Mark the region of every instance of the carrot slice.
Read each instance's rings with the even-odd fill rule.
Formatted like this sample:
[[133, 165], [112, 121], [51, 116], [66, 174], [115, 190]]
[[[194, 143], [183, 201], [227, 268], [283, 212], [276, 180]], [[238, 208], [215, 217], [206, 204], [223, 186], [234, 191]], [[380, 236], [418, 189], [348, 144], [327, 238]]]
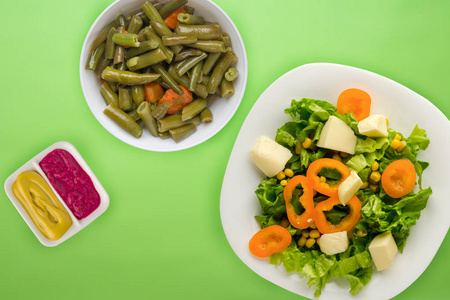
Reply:
[[365, 119], [370, 115], [371, 99], [369, 94], [362, 90], [353, 88], [352, 89], [348, 89], [342, 92], [339, 96], [337, 102], [337, 109], [338, 113], [342, 114], [349, 113], [353, 113], [354, 117], [359, 121]]
[[252, 238], [249, 243], [249, 249], [251, 253], [255, 256], [260, 257], [268, 257], [274, 253], [279, 252], [287, 248], [291, 242], [292, 237], [288, 230], [281, 226], [277, 225], [271, 225], [257, 232]]
[[150, 82], [150, 83], [144, 85], [145, 95], [146, 102], [147, 101], [151, 103], [154, 103], [161, 99], [164, 94], [164, 91], [162, 87], [158, 83], [154, 82]]
[[185, 9], [182, 7], [179, 8], [171, 12], [164, 20], [164, 21], [169, 28], [174, 29], [175, 29], [178, 22], [178, 14], [182, 13], [186, 13]]
[[170, 104], [169, 110], [168, 108], [167, 114], [174, 114], [178, 112], [190, 103], [192, 102], [193, 98], [192, 94], [191, 92], [180, 85], [180, 86], [184, 92], [182, 95], [178, 95], [173, 89], [168, 89], [163, 96], [159, 101], [159, 103], [166, 102]]
[[381, 181], [383, 188], [388, 195], [393, 198], [398, 198], [402, 197], [406, 195], [412, 191], [415, 185], [416, 177], [416, 172], [413, 164], [409, 161], [404, 159], [400, 159], [389, 164], [383, 172], [381, 177]]

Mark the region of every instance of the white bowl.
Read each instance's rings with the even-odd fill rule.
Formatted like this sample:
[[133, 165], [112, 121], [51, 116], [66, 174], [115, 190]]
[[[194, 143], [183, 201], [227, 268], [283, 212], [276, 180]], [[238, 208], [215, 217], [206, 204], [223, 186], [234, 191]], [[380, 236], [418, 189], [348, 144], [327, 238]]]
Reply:
[[104, 26], [111, 22], [120, 14], [127, 14], [140, 8], [146, 1], [142, 0], [117, 0], [103, 11], [91, 27], [85, 39], [81, 53], [80, 64], [80, 79], [83, 92], [88, 105], [94, 115], [104, 128], [117, 138], [130, 145], [147, 150], [163, 152], [182, 150], [200, 144], [213, 136], [225, 126], [235, 113], [242, 99], [246, 87], [248, 68], [245, 47], [238, 30], [227, 14], [219, 7], [209, 0], [189, 0], [188, 5], [195, 8], [195, 14], [201, 15], [208, 21], [215, 21], [219, 23], [223, 32], [227, 32], [230, 36], [233, 50], [240, 60], [233, 66], [240, 72], [234, 82], [235, 94], [226, 100], [218, 98], [210, 103], [209, 107], [213, 114], [214, 122], [199, 125], [196, 132], [181, 142], [176, 143], [171, 139], [162, 139], [153, 137], [145, 127], [139, 140], [128, 133], [102, 113], [106, 106], [105, 102], [100, 93], [101, 84], [94, 71], [85, 69], [89, 46]]
[[[61, 141], [63, 142], [57, 142], [41, 152], [31, 159], [7, 178], [4, 185], [5, 191], [7, 195], [22, 217], [41, 243], [46, 246], [51, 247], [58, 245], [74, 235], [84, 228], [106, 211], [110, 202], [109, 196], [105, 189], [74, 146], [68, 142]], [[49, 181], [47, 177], [39, 165], [39, 162], [49, 153], [56, 149], [62, 149], [68, 151], [75, 159], [83, 170], [85, 171], [92, 181], [100, 197], [100, 205], [89, 215], [85, 218], [78, 220], [59, 195]], [[22, 205], [17, 199], [12, 191], [12, 185], [16, 180], [18, 175], [25, 171], [34, 171], [40, 174], [47, 182], [61, 203], [69, 213], [72, 220], [72, 226], [66, 231], [62, 237], [57, 240], [50, 240], [40, 232]]]

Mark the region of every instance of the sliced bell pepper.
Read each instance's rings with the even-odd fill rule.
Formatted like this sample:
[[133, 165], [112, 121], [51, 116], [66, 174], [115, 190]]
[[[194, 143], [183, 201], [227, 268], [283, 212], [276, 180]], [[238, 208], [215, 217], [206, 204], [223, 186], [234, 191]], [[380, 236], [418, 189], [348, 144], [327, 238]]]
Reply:
[[[313, 189], [322, 194], [329, 196], [337, 195], [339, 185], [350, 175], [350, 171], [346, 165], [339, 161], [334, 159], [328, 158], [324, 158], [316, 160], [310, 164], [307, 170], [307, 177], [311, 182]], [[332, 186], [325, 182], [321, 182], [318, 173], [325, 168], [336, 169], [341, 175], [340, 181]]]
[[357, 196], [353, 196], [346, 205], [348, 205], [350, 209], [349, 214], [341, 219], [341, 221], [337, 224], [333, 224], [327, 220], [326, 216], [324, 212], [332, 210], [335, 205], [341, 204], [338, 196], [331, 196], [330, 198], [317, 204], [314, 210], [314, 218], [317, 228], [322, 234], [335, 233], [335, 232], [348, 231], [356, 225], [360, 218], [361, 203]]
[[[313, 216], [314, 212], [313, 191], [310, 181], [306, 177], [301, 175], [297, 175], [289, 180], [287, 184], [284, 189], [284, 193], [283, 193], [286, 205], [286, 210], [289, 221], [293, 227], [300, 229], [304, 229], [310, 226], [314, 220]], [[303, 194], [300, 196], [299, 201], [301, 203], [305, 210], [302, 214], [298, 215], [295, 210], [293, 205], [291, 201], [293, 196], [294, 191], [298, 185], [301, 185], [303, 189]]]

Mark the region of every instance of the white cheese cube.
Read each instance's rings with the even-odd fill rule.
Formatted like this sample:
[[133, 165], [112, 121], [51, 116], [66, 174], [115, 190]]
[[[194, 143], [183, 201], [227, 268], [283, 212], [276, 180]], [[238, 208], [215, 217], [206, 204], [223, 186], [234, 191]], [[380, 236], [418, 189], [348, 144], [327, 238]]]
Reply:
[[261, 136], [255, 143], [251, 149], [251, 157], [255, 164], [264, 172], [266, 176], [271, 177], [275, 176], [279, 172], [283, 170], [288, 160], [292, 157], [292, 153], [286, 148], [282, 146], [275, 141], [265, 136]]
[[352, 129], [343, 121], [336, 117], [330, 116], [323, 128], [317, 145], [319, 147], [337, 151], [344, 152], [351, 154], [355, 154], [355, 148], [357, 139]]
[[328, 255], [332, 255], [346, 251], [348, 247], [348, 238], [346, 230], [341, 232], [339, 232], [327, 234], [323, 234], [320, 238], [318, 243], [322, 252]]
[[388, 231], [378, 235], [373, 239], [368, 248], [371, 255], [376, 268], [379, 271], [386, 269], [391, 264], [397, 253], [398, 249], [394, 239], [390, 231]]
[[355, 171], [351, 171], [350, 175], [339, 185], [338, 190], [338, 196], [340, 201], [344, 206], [351, 199], [360, 188], [361, 187], [363, 183], [362, 181]]
[[370, 137], [387, 137], [388, 135], [386, 117], [382, 115], [370, 115], [370, 116], [358, 122], [358, 129], [361, 134]]

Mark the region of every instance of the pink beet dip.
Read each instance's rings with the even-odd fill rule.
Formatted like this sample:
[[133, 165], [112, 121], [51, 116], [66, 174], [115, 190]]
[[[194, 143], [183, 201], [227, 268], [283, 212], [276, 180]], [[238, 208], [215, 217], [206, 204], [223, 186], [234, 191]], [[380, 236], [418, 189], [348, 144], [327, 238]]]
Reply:
[[76, 218], [80, 220], [91, 214], [100, 204], [100, 197], [90, 177], [80, 166], [73, 156], [68, 151], [61, 149], [55, 149], [49, 153], [41, 160], [39, 164], [42, 169], [49, 180], [51, 184], [66, 204]]

